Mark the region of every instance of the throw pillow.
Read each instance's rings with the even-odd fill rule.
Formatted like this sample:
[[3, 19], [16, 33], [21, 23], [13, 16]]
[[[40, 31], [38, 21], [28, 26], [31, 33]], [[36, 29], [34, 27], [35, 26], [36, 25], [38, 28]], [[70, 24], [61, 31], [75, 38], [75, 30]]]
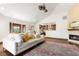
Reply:
[[22, 36], [23, 42], [26, 42], [30, 39], [32, 38], [27, 34], [26, 34]]

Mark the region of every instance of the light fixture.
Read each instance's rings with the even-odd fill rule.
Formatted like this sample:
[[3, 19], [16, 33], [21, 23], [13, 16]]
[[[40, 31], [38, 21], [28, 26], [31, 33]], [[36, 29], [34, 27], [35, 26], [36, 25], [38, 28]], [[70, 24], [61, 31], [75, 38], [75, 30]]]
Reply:
[[38, 6], [39, 10], [46, 12], [44, 13], [48, 12], [48, 11], [44, 3], [43, 4]]

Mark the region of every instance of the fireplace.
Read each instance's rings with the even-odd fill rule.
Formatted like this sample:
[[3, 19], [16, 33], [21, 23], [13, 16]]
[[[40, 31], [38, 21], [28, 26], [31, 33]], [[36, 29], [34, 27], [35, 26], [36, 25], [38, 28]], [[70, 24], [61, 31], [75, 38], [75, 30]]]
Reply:
[[79, 35], [77, 35], [69, 34], [69, 39], [71, 40], [75, 40], [79, 41]]
[[79, 35], [73, 34], [69, 34], [69, 38], [68, 41], [76, 44], [79, 44]]

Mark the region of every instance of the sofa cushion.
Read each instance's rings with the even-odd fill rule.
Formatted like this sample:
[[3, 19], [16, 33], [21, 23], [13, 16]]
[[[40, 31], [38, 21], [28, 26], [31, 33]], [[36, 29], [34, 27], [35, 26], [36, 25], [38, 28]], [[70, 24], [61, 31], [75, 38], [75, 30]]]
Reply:
[[21, 41], [22, 40], [20, 35], [15, 33], [10, 33], [7, 37], [10, 39], [14, 39], [16, 41]]
[[40, 34], [38, 34], [37, 33], [36, 38], [41, 38]]
[[33, 40], [29, 40], [28, 42], [24, 42], [22, 45], [22, 46], [17, 47], [18, 52], [19, 51], [25, 49], [29, 48], [28, 47], [36, 45], [36, 44], [41, 42], [44, 41], [42, 38], [37, 38]]

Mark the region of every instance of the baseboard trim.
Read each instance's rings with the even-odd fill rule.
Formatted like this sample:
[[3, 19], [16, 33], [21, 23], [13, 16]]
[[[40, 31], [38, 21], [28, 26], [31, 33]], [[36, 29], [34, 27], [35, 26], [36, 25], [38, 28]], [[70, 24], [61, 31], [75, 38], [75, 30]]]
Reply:
[[44, 37], [47, 39], [54, 39], [63, 40], [67, 41], [69, 40], [64, 38], [60, 38], [48, 37]]

